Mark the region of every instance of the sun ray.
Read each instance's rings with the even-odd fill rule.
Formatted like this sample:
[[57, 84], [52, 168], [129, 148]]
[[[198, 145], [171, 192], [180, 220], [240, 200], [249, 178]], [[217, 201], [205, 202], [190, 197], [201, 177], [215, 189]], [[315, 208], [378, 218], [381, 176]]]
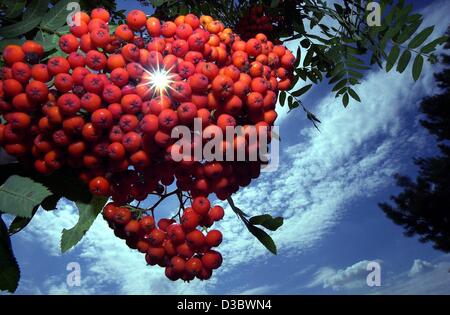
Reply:
[[172, 71], [174, 66], [166, 70], [163, 65], [161, 68], [159, 61], [156, 63], [156, 67], [152, 67], [151, 69], [147, 69], [141, 66], [145, 74], [144, 75], [145, 79], [138, 85], [144, 85], [149, 87], [153, 94], [153, 96], [158, 95], [161, 99], [164, 95], [168, 95], [167, 91], [172, 90], [171, 84], [176, 81], [174, 80], [176, 76]]

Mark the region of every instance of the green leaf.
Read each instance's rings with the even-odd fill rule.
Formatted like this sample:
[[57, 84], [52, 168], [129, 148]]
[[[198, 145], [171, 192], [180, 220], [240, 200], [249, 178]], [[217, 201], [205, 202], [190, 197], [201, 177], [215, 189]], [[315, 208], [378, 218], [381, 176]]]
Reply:
[[332, 84], [340, 80], [346, 75], [346, 71], [344, 70], [342, 70], [330, 79], [329, 84]]
[[421, 72], [423, 67], [424, 59], [421, 55], [417, 55], [414, 61], [412, 71], [413, 78], [416, 82], [420, 76]]
[[[65, 25], [57, 29], [58, 34], [66, 34], [70, 33], [70, 27], [67, 25]], [[111, 32], [115, 31], [117, 29], [118, 25], [109, 25], [110, 29]]]
[[3, 27], [0, 30], [0, 36], [6, 38], [10, 38], [17, 37], [26, 33], [35, 28], [41, 22], [42, 18], [42, 16], [40, 17], [36, 17], [31, 19], [27, 19], [14, 24]]
[[434, 29], [434, 26], [429, 26], [431, 27], [426, 28], [419, 33], [409, 42], [408, 47], [408, 48], [413, 49], [418, 47], [425, 42], [425, 41], [432, 33]]
[[61, 250], [63, 253], [67, 251], [77, 244], [83, 237], [93, 223], [100, 212], [103, 208], [107, 201], [107, 198], [103, 197], [94, 196], [89, 203], [79, 202], [81, 201], [76, 202], [79, 212], [79, 219], [76, 225], [69, 230], [63, 229], [61, 240]]
[[32, 217], [33, 209], [37, 206], [46, 198], [51, 195], [51, 192], [43, 185], [29, 178], [16, 175], [13, 175], [8, 178], [3, 185], [0, 186], [0, 211], [22, 217]]
[[418, 19], [406, 27], [401, 33], [398, 37], [395, 42], [399, 44], [402, 44], [407, 40], [415, 33], [422, 23], [423, 21], [422, 19]]
[[251, 233], [272, 253], [275, 255], [277, 254], [277, 249], [275, 244], [272, 238], [263, 230], [253, 225], [247, 224], [247, 227], [250, 232]]
[[21, 14], [26, 4], [26, 0], [6, 0], [2, 2], [6, 7], [5, 17], [12, 19], [15, 18]]
[[47, 12], [49, 0], [33, 0], [27, 8], [27, 10], [25, 11], [23, 19], [28, 19], [38, 17], [42, 17]]
[[290, 95], [289, 94], [287, 101], [288, 101], [288, 105], [289, 109], [291, 109], [293, 105], [294, 99], [294, 97]]
[[346, 86], [347, 82], [347, 80], [348, 79], [344, 78], [335, 85], [332, 90], [334, 92], [339, 90]]
[[396, 62], [400, 53], [400, 48], [398, 45], [394, 45], [396, 46], [393, 46], [387, 58], [386, 68], [386, 72], [388, 72], [392, 69]]
[[268, 214], [262, 214], [264, 215], [259, 215], [249, 218], [249, 222], [254, 225], [260, 225], [272, 231], [276, 230], [283, 225], [283, 219], [282, 217], [278, 217], [274, 218], [270, 215]]
[[[8, 230], [9, 235], [12, 235], [17, 233], [24, 229], [29, 223], [32, 219], [32, 217], [27, 218], [25, 217], [16, 216], [12, 222], [11, 223]], [[33, 211], [33, 216], [39, 207], [40, 206], [36, 206]]]
[[67, 17], [70, 12], [70, 11], [66, 10], [68, 2], [69, 3], [73, 1], [71, 0], [62, 0], [54, 5], [47, 13], [44, 17], [42, 21], [41, 25], [43, 28], [47, 28], [51, 30], [55, 31], [60, 27], [66, 23]]
[[448, 40], [448, 37], [446, 36], [442, 36], [432, 41], [421, 48], [420, 52], [426, 54], [433, 52], [436, 48], [436, 46], [440, 45], [444, 43]]
[[347, 107], [349, 102], [349, 94], [347, 93], [346, 92], [343, 96], [342, 100], [344, 107]]
[[284, 105], [286, 99], [287, 93], [285, 91], [281, 91], [283, 92], [280, 92], [279, 98], [279, 102], [281, 106], [285, 106]]
[[59, 38], [56, 34], [47, 34], [41, 31], [40, 31], [35, 35], [35, 40], [40, 43], [43, 47], [45, 52], [51, 51], [57, 47]]
[[310, 45], [311, 43], [309, 39], [306, 38], [302, 40], [301, 39], [300, 43], [303, 48], [307, 49]]
[[297, 47], [296, 56], [296, 60], [294, 64], [294, 68], [297, 68], [299, 66], [301, 58], [301, 50], [300, 46]]
[[398, 62], [396, 71], [397, 70], [400, 73], [402, 73], [406, 68], [407, 67], [412, 55], [410, 51], [409, 50], [405, 50], [402, 54]]
[[312, 86], [312, 84], [309, 84], [291, 93], [294, 97], [298, 97], [306, 93]]
[[358, 94], [351, 88], [349, 88], [348, 91], [349, 95], [355, 100], [359, 102], [361, 102], [361, 100]]
[[303, 61], [303, 67], [306, 67], [310, 65], [311, 63], [312, 58], [314, 54], [314, 50], [313, 47], [315, 46], [312, 46], [309, 48], [304, 60]]
[[18, 286], [20, 278], [20, 270], [16, 259], [13, 252], [10, 239], [7, 228], [0, 214], [0, 292], [5, 290], [11, 293], [15, 292]]

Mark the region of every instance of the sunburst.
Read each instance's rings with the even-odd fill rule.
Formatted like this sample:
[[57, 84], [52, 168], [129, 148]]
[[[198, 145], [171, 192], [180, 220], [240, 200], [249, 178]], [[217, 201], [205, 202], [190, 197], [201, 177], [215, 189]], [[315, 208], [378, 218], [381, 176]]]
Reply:
[[143, 67], [144, 72], [143, 79], [139, 85], [144, 85], [149, 87], [152, 92], [153, 96], [159, 95], [161, 99], [164, 95], [168, 95], [168, 91], [172, 89], [171, 85], [175, 80], [176, 75], [172, 72], [173, 68], [165, 69], [163, 65], [161, 68], [158, 61], [156, 67], [152, 67], [151, 69], [147, 69]]

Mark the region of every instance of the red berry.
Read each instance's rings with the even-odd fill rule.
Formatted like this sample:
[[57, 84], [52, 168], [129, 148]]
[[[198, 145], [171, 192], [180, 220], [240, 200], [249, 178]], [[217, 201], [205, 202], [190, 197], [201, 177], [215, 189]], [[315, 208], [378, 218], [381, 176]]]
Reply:
[[194, 276], [198, 275], [201, 272], [202, 268], [202, 260], [198, 259], [200, 258], [192, 257], [186, 262], [185, 267], [186, 272]]
[[224, 216], [224, 210], [221, 206], [215, 205], [217, 206], [212, 207], [210, 211], [209, 212], [209, 216], [213, 221], [217, 221], [221, 220]]
[[128, 209], [124, 207], [119, 207], [121, 208], [117, 208], [114, 220], [117, 224], [122, 225], [126, 225], [131, 219], [131, 213]]
[[188, 244], [191, 248], [200, 249], [205, 245], [206, 241], [206, 239], [204, 235], [201, 231], [197, 230], [193, 230], [195, 231], [189, 232], [186, 236], [186, 240]]
[[203, 266], [208, 269], [216, 269], [220, 267], [222, 263], [222, 257], [220, 253], [216, 251], [212, 250], [209, 250], [203, 255], [202, 260]]
[[210, 209], [210, 203], [208, 199], [206, 197], [200, 196], [201, 197], [197, 197], [193, 200], [192, 207], [193, 209], [198, 215], [203, 216], [207, 214]]
[[220, 231], [216, 230], [212, 230], [208, 232], [206, 236], [206, 244], [210, 247], [216, 247], [220, 245], [222, 241], [222, 234]]

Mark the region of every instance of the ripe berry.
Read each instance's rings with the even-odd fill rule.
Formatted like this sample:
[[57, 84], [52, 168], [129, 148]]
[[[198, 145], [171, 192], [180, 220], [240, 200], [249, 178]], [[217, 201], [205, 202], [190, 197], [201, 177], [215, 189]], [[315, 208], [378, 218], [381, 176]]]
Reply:
[[178, 256], [174, 256], [171, 260], [171, 266], [176, 273], [179, 274], [183, 273], [185, 270], [186, 261], [182, 258]]
[[4, 48], [3, 53], [3, 58], [6, 63], [10, 65], [14, 64], [14, 63], [23, 61], [25, 57], [25, 53], [20, 46], [16, 45], [8, 45]]
[[138, 234], [140, 230], [140, 225], [138, 221], [136, 220], [130, 220], [125, 226], [124, 231], [129, 235]]
[[171, 224], [167, 229], [167, 235], [169, 239], [174, 243], [172, 244], [179, 244], [185, 241], [185, 234], [181, 225], [179, 224]]
[[177, 254], [181, 257], [188, 259], [192, 257], [194, 253], [193, 251], [187, 243], [182, 243], [176, 247]]
[[160, 246], [161, 246], [164, 240], [165, 236], [165, 232], [162, 231], [162, 230], [155, 228], [150, 232], [149, 239], [150, 244], [155, 247]]
[[186, 262], [185, 267], [186, 272], [190, 274], [191, 275], [196, 276], [201, 272], [202, 268], [202, 260], [198, 259], [200, 258], [192, 257]]
[[145, 233], [150, 233], [155, 227], [155, 222], [153, 217], [151, 216], [145, 216], [140, 220], [140, 224], [141, 228], [144, 232]]
[[32, 81], [26, 86], [25, 90], [27, 94], [28, 97], [32, 100], [38, 102], [43, 102], [47, 100], [48, 94], [48, 88], [46, 84], [40, 81]]
[[59, 46], [63, 52], [68, 53], [68, 54], [74, 52], [78, 49], [79, 45], [78, 38], [71, 34], [66, 34], [62, 36], [61, 36], [59, 40]]
[[208, 269], [216, 269], [220, 267], [222, 263], [222, 257], [220, 253], [216, 251], [212, 250], [208, 250], [203, 256], [201, 260], [204, 267]]
[[109, 183], [107, 179], [103, 177], [99, 176], [91, 180], [89, 184], [89, 189], [91, 193], [96, 195], [105, 196], [109, 193]]
[[215, 205], [217, 206], [212, 207], [208, 214], [210, 218], [214, 220], [215, 221], [217, 221], [221, 220], [224, 216], [224, 210], [221, 206]]
[[181, 226], [182, 224], [184, 230], [187, 231], [191, 231], [195, 229], [198, 225], [200, 222], [200, 217], [197, 213], [193, 212], [188, 212], [190, 213], [185, 212], [182, 217], [181, 220]]
[[201, 231], [197, 230], [193, 230], [195, 231], [189, 232], [186, 236], [186, 240], [188, 244], [191, 248], [197, 249], [201, 249], [205, 244], [206, 243], [206, 239], [204, 235]]
[[115, 223], [116, 223], [123, 226], [129, 223], [131, 219], [131, 213], [127, 208], [123, 207], [120, 207], [116, 209], [116, 213], [114, 219]]
[[113, 122], [113, 117], [110, 111], [106, 109], [97, 109], [92, 113], [91, 120], [95, 128], [102, 129], [106, 129], [112, 126]]
[[208, 232], [206, 236], [206, 244], [210, 247], [216, 247], [220, 245], [222, 241], [222, 234], [220, 231], [216, 230], [212, 230]]
[[210, 203], [208, 199], [204, 197], [200, 196], [201, 197], [197, 197], [193, 200], [192, 207], [193, 209], [198, 215], [203, 216], [207, 214], [210, 209]]
[[135, 30], [139, 30], [144, 27], [145, 23], [146, 25], [147, 18], [144, 12], [143, 12], [139, 10], [133, 10], [128, 13], [127, 18], [127, 24], [131, 29]]

